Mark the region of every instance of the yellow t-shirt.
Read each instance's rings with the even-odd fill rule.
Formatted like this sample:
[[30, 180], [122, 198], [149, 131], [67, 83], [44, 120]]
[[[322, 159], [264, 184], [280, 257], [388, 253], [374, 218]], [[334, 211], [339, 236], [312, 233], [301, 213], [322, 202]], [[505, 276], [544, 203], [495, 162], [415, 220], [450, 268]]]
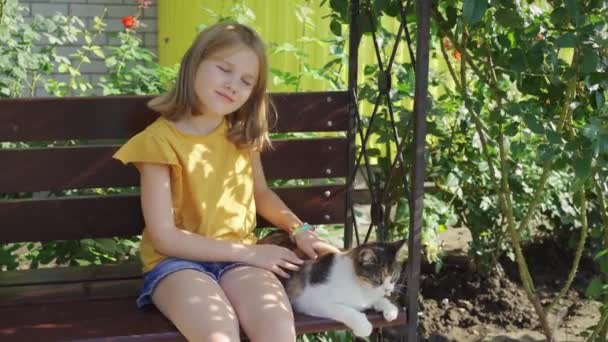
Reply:
[[[253, 177], [250, 153], [245, 150], [240, 150], [226, 138], [227, 124], [226, 120], [206, 136], [198, 136], [185, 133], [179, 130], [162, 116], [126, 143], [113, 156], [124, 163], [139, 162], [165, 164], [170, 167], [170, 173], [174, 219], [176, 227], [210, 238], [252, 244], [257, 241], [253, 231], [256, 226], [256, 210], [253, 193]], [[144, 272], [149, 271], [167, 256], [156, 251], [146, 229], [144, 228], [140, 249], [140, 254]]]

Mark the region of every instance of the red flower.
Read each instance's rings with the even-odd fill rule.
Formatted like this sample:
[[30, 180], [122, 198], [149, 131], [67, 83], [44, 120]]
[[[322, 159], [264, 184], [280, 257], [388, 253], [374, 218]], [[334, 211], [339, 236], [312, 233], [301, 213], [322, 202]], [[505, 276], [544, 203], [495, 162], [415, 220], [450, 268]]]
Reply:
[[452, 52], [452, 56], [453, 56], [455, 60], [460, 60], [461, 56], [460, 52], [458, 50], [454, 50], [453, 54]]
[[136, 18], [133, 16], [126, 16], [122, 18], [122, 23], [124, 27], [128, 29], [132, 28], [136, 26], [138, 22]]
[[448, 50], [449, 50], [453, 47], [452, 46], [451, 42], [449, 38], [445, 38], [443, 42], [444, 48]]

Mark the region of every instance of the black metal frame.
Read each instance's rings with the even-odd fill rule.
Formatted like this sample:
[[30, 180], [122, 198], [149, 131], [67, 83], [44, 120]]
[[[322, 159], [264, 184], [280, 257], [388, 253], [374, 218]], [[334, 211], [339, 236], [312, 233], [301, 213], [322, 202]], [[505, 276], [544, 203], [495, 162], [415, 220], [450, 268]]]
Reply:
[[[372, 222], [368, 229], [366, 240], [374, 226], [381, 237], [385, 239], [387, 231], [381, 218], [385, 209], [382, 206], [380, 193], [386, 194], [388, 189], [378, 189], [380, 183], [374, 182], [366, 149], [367, 138], [371, 132], [373, 121], [377, 113], [379, 103], [384, 97], [391, 118], [394, 140], [398, 148], [395, 159], [392, 163], [392, 169], [399, 167], [404, 170], [406, 166], [402, 156], [406, 148], [406, 137], [399, 137], [390, 98], [391, 82], [391, 72], [397, 49], [404, 33], [411, 61], [415, 68], [415, 88], [413, 118], [412, 123], [413, 135], [411, 139], [413, 155], [413, 165], [411, 165], [410, 185], [406, 173], [402, 178], [410, 209], [410, 219], [408, 243], [407, 288], [408, 319], [407, 326], [407, 341], [418, 341], [418, 297], [420, 277], [422, 214], [423, 210], [426, 120], [426, 104], [428, 81], [430, 12], [431, 0], [418, 0], [416, 4], [417, 31], [416, 54], [414, 58], [410, 33], [407, 26], [407, 12], [413, 5], [411, 0], [404, 2], [399, 0], [401, 21], [390, 59], [385, 69], [380, 56], [380, 51], [375, 38], [375, 26], [372, 31], [379, 69], [378, 86], [379, 92], [366, 133], [364, 135], [357, 103], [357, 90], [358, 50], [362, 34], [358, 24], [360, 15], [368, 15], [372, 23], [371, 12], [362, 13], [359, 0], [351, 0], [350, 4], [349, 69], [348, 75], [349, 107], [350, 116], [348, 137], [351, 142], [348, 150], [349, 178], [347, 182], [349, 188], [347, 199], [345, 234], [344, 239], [345, 247], [351, 247], [354, 232], [358, 239], [358, 227], [355, 220], [352, 193], [354, 179], [363, 159], [367, 172], [367, 185], [371, 195]], [[358, 133], [362, 142], [361, 150], [358, 156], [354, 137]]]

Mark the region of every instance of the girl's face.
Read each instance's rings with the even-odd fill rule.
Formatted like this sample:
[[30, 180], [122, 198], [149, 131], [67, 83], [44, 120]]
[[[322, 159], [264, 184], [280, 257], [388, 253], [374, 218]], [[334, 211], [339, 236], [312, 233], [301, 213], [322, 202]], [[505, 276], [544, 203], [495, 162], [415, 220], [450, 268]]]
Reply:
[[224, 116], [234, 112], [247, 101], [258, 80], [259, 64], [258, 58], [254, 51], [244, 45], [240, 45], [235, 47], [221, 50], [214, 53], [202, 61], [198, 68], [194, 82], [195, 92], [202, 104], [202, 114], [209, 115]]

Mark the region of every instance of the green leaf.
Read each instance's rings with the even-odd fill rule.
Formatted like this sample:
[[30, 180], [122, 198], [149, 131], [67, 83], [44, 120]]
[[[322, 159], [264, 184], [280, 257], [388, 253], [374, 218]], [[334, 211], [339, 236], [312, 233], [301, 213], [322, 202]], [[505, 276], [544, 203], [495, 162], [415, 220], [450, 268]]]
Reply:
[[367, 150], [367, 155], [370, 157], [377, 157], [381, 156], [381, 152], [380, 149], [375, 148], [371, 148]]
[[117, 64], [117, 60], [116, 57], [113, 56], [108, 58], [105, 61], [106, 66], [108, 67], [112, 67], [116, 65]]
[[111, 238], [100, 238], [95, 240], [95, 246], [103, 253], [111, 255], [116, 253], [117, 251], [117, 244], [115, 240]]
[[504, 117], [502, 111], [495, 109], [490, 112], [490, 116], [489, 117], [492, 122], [501, 123], [503, 123], [505, 118]]
[[465, 22], [471, 25], [475, 24], [481, 20], [484, 14], [487, 9], [488, 4], [487, 0], [464, 0], [463, 7], [463, 13]]
[[369, 65], [365, 65], [364, 70], [364, 75], [369, 75], [373, 74], [378, 70], [378, 66], [377, 65], [373, 65], [367, 64]]
[[538, 158], [539, 162], [543, 163], [549, 161], [554, 160], [559, 153], [560, 152], [556, 149], [548, 145], [543, 144], [538, 147]]
[[560, 135], [556, 132], [552, 130], [548, 130], [547, 133], [547, 139], [551, 144], [556, 145], [561, 144], [562, 140]]
[[578, 0], [565, 0], [565, 4], [568, 11], [568, 13], [571, 19], [573, 19], [573, 23], [578, 26], [581, 22], [581, 18], [578, 6], [577, 4]]
[[[543, 91], [547, 85], [545, 79], [540, 76], [529, 75], [525, 75], [518, 83], [518, 87], [523, 93], [532, 95], [539, 96], [543, 95]], [[532, 62], [528, 64], [533, 65]]]
[[525, 70], [526, 70], [526, 55], [525, 55], [523, 50], [518, 48], [510, 50], [511, 54], [509, 61], [510, 67], [513, 71], [517, 72], [521, 72]]
[[591, 140], [596, 140], [601, 130], [601, 123], [597, 120], [591, 120], [590, 122], [585, 125], [582, 129], [582, 131], [584, 135], [585, 136]]
[[502, 26], [512, 28], [517, 28], [522, 26], [522, 20], [520, 16], [516, 11], [509, 9], [499, 9], [495, 15], [496, 21]]
[[450, 172], [446, 181], [446, 187], [448, 187], [450, 189], [457, 188], [459, 185], [459, 180], [458, 178], [454, 173]]
[[603, 286], [604, 285], [598, 276], [591, 281], [585, 292], [585, 295], [590, 298], [594, 299], [599, 300], [602, 294]]
[[373, 5], [377, 12], [386, 12], [391, 1], [389, 0], [375, 0], [374, 2], [373, 0]]
[[594, 108], [597, 109], [602, 108], [605, 102], [605, 98], [603, 92], [599, 91], [594, 91], [592, 97], [593, 95], [593, 99], [592, 104], [594, 104]]
[[601, 272], [608, 275], [608, 257], [603, 257], [602, 259], [601, 257], [599, 261], [600, 267]]
[[545, 133], [545, 129], [541, 123], [536, 116], [529, 114], [523, 116], [524, 121], [527, 127], [534, 133], [539, 134], [543, 134]]
[[95, 46], [94, 48], [93, 46], [92, 52], [98, 57], [103, 59], [105, 56], [102, 50], [99, 46]]
[[[540, 68], [544, 61], [544, 49], [547, 44], [543, 41], [539, 42], [535, 42], [531, 47], [526, 53], [526, 57], [527, 65], [534, 69]], [[540, 77], [539, 78], [540, 81]]]
[[[603, 236], [603, 227], [597, 225], [591, 228], [589, 236], [593, 239], [598, 239]], [[596, 260], [607, 253], [608, 253], [608, 249], [606, 249], [599, 253], [595, 256], [594, 260]]]
[[583, 55], [583, 61], [581, 66], [581, 70], [584, 74], [588, 74], [594, 72], [598, 68], [599, 62], [600, 62], [599, 57], [596, 53], [596, 52], [590, 49], [585, 49]]
[[446, 10], [446, 14], [447, 18], [448, 29], [450, 29], [456, 24], [458, 17], [458, 12], [456, 8], [452, 6], [448, 6]]
[[574, 48], [577, 44], [577, 38], [575, 34], [571, 32], [568, 32], [557, 38], [555, 43], [558, 47], [563, 48]]
[[334, 19], [333, 19], [330, 24], [330, 29], [334, 35], [338, 36], [342, 36], [342, 26], [338, 20]]
[[568, 25], [568, 20], [569, 16], [567, 10], [563, 7], [557, 7], [559, 8], [555, 8], [551, 14], [551, 22], [555, 24], [556, 26], [560, 28], [565, 27]]
[[330, 0], [330, 6], [333, 11], [339, 14], [342, 20], [346, 23], [350, 20], [349, 15], [349, 1], [345, 0]]
[[525, 143], [521, 142], [514, 142], [510, 144], [511, 155], [512, 154], [514, 158], [520, 158], [524, 156], [527, 149]]
[[398, 17], [400, 16], [401, 6], [401, 1], [399, 1], [391, 0], [386, 8], [385, 7], [384, 13], [385, 13], [389, 16], [394, 17]]
[[513, 122], [509, 124], [504, 128], [504, 133], [508, 136], [512, 137], [516, 135], [519, 131], [519, 122]]
[[576, 158], [574, 162], [575, 176], [578, 181], [583, 182], [591, 176], [592, 157], [590, 151], [585, 153], [581, 156]]

